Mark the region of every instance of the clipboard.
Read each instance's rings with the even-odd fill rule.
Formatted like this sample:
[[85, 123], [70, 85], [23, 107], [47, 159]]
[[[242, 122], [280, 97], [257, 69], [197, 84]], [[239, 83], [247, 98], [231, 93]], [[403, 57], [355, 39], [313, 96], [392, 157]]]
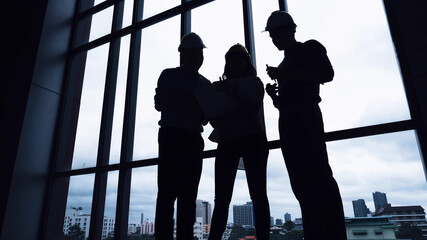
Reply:
[[206, 115], [207, 119], [210, 119], [224, 115], [237, 109], [238, 105], [232, 98], [225, 93], [215, 84], [211, 84], [203, 87], [198, 88], [194, 90], [194, 95], [197, 101], [201, 107], [204, 114]]

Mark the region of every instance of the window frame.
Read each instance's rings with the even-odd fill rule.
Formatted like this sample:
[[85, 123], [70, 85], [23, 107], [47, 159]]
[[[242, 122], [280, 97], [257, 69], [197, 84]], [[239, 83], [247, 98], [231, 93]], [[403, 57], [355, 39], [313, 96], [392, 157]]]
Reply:
[[[67, 71], [65, 79], [65, 96], [63, 102], [63, 108], [58, 135], [58, 145], [55, 154], [53, 176], [50, 180], [50, 188], [48, 212], [45, 228], [45, 238], [57, 239], [62, 234], [70, 177], [88, 174], [95, 174], [89, 235], [89, 239], [101, 239], [104, 214], [108, 172], [118, 170], [119, 174], [114, 239], [125, 239], [127, 235], [129, 209], [131, 173], [133, 168], [152, 166], [157, 165], [158, 159], [152, 158], [132, 161], [137, 95], [137, 91], [142, 29], [143, 29], [181, 14], [181, 37], [191, 32], [191, 10], [214, 1], [215, 0], [181, 0], [181, 4], [143, 20], [144, 0], [134, 0], [132, 25], [122, 28], [124, 9], [124, 0], [107, 0], [93, 7], [93, 1], [79, 0], [75, 10], [75, 16], [73, 20], [73, 38], [67, 58]], [[109, 49], [99, 142], [96, 166], [82, 169], [71, 169], [73, 150], [79, 110], [79, 104], [77, 100], [81, 95], [82, 84], [85, 68], [87, 51], [110, 42]], [[131, 35], [127, 79], [120, 162], [113, 164], [109, 164], [110, 149], [120, 47], [121, 37]], [[407, 89], [411, 87], [402, 73], [411, 116], [409, 120], [397, 121], [324, 133], [327, 142], [412, 130], [424, 134], [420, 115], [416, 109], [414, 93]], [[90, 18], [95, 14], [114, 6], [111, 33], [89, 42], [90, 22], [84, 26], [78, 26], [82, 19]], [[245, 45], [252, 57], [253, 63], [256, 68], [255, 55], [255, 41], [253, 29], [252, 10], [252, 0], [242, 0], [242, 7], [244, 22]], [[426, 141], [422, 137], [419, 141], [419, 146], [423, 160], [426, 152]], [[268, 142], [269, 150], [280, 148], [280, 140], [273, 140]], [[206, 150], [203, 155], [204, 159], [214, 157], [217, 150]], [[287, 0], [278, 0], [278, 6], [280, 10], [287, 11]], [[388, 16], [388, 21], [392, 23], [392, 18]], [[403, 64], [398, 64], [401, 69]]]

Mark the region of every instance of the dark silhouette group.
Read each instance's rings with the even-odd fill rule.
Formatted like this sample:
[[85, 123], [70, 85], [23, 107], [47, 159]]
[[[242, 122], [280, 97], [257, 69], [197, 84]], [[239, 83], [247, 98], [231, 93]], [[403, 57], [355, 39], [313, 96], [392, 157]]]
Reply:
[[[155, 107], [161, 114], [159, 136], [158, 190], [155, 221], [155, 239], [160, 240], [172, 240], [174, 236], [174, 204], [177, 203], [176, 240], [192, 240], [195, 215], [195, 205], [202, 168], [204, 143], [201, 133], [205, 124], [210, 123], [214, 129], [208, 139], [218, 143], [215, 161], [215, 198], [209, 240], [221, 240], [228, 217], [228, 212], [239, 161], [243, 161], [250, 195], [254, 209], [256, 236], [258, 240], [268, 240], [270, 233], [270, 216], [269, 203], [266, 190], [268, 150], [263, 107], [264, 85], [258, 77], [247, 49], [238, 43], [234, 45], [226, 52], [224, 72], [220, 80], [212, 83], [198, 72], [203, 62], [203, 50], [205, 46], [201, 38], [196, 33], [190, 33], [182, 38], [178, 51], [180, 52], [180, 67], [165, 69], [159, 77], [155, 97]], [[318, 104], [321, 100], [319, 94], [319, 85], [333, 80], [334, 71], [322, 44], [315, 40], [299, 42], [295, 39], [296, 24], [288, 13], [283, 11], [274, 11], [269, 18], [265, 29], [278, 49], [285, 52], [285, 57], [278, 67], [266, 67], [267, 74], [275, 83], [266, 85], [265, 90], [280, 113], [279, 122], [280, 144], [293, 192], [300, 204], [303, 221], [304, 240], [346, 240], [343, 208], [339, 189], [328, 162], [328, 156], [324, 136], [322, 114]], [[216, 108], [211, 107], [213, 102]]]

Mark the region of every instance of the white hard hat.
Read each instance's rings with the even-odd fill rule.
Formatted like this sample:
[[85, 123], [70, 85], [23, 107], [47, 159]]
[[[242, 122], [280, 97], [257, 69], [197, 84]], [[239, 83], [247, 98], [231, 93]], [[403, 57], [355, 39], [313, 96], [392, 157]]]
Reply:
[[206, 48], [206, 47], [203, 43], [202, 39], [196, 34], [192, 32], [184, 36], [181, 40], [181, 42], [179, 46], [178, 51], [181, 51], [182, 49], [195, 48]]
[[270, 31], [270, 30], [282, 27], [288, 27], [293, 28], [294, 32], [296, 29], [296, 25], [293, 20], [291, 16], [285, 11], [274, 11], [270, 16], [267, 21], [267, 24], [265, 28], [265, 31]]

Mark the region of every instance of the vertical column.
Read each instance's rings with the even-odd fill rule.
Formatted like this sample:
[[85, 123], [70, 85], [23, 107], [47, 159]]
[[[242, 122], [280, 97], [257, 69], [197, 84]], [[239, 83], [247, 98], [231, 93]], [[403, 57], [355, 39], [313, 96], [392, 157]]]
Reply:
[[[117, 76], [120, 52], [120, 44], [121, 38], [116, 38], [110, 42], [105, 86], [103, 106], [97, 157], [97, 166], [98, 170], [95, 176], [93, 196], [91, 213], [89, 239], [101, 240], [102, 236], [106, 193], [108, 173], [109, 172], [100, 170], [101, 167], [108, 165], [109, 161], [112, 130], [114, 111], [114, 107], [116, 91]], [[124, 5], [124, 0], [119, 0], [114, 7], [113, 20], [111, 32], [114, 32], [122, 28]]]
[[245, 46], [247, 49], [250, 55], [251, 55], [252, 63], [256, 69], [255, 45], [253, 25], [252, 4], [251, 0], [242, 0], [243, 8], [244, 26], [245, 42]]
[[287, 2], [287, 0], [279, 0], [279, 9], [282, 11], [288, 11]]
[[427, 10], [427, 3], [424, 1], [407, 1], [399, 0], [389, 1], [383, 0], [391, 34], [398, 60], [403, 81], [411, 117], [414, 123], [419, 147], [426, 177], [427, 180], [427, 98], [425, 93], [427, 92], [427, 68], [425, 67], [427, 63], [427, 36], [424, 31], [427, 27], [427, 16], [425, 13]]
[[[191, 33], [191, 10], [189, 10], [182, 13], [181, 14], [181, 38], [185, 35]], [[190, 1], [191, 0], [181, 0], [181, 3], [182, 5]]]
[[[141, 39], [141, 30], [137, 30], [131, 34], [128, 71], [126, 91], [125, 108], [123, 124], [123, 129], [120, 164], [126, 166], [126, 163], [131, 162], [133, 157], [134, 133], [135, 127], [136, 105], [137, 100], [138, 78], [140, 57]], [[117, 200], [115, 228], [114, 237], [115, 240], [126, 240], [127, 235], [130, 194], [131, 180], [131, 173], [132, 169], [123, 166], [119, 171], [118, 193]], [[134, 2], [132, 20], [132, 25], [142, 20], [144, 0], [135, 0]]]

